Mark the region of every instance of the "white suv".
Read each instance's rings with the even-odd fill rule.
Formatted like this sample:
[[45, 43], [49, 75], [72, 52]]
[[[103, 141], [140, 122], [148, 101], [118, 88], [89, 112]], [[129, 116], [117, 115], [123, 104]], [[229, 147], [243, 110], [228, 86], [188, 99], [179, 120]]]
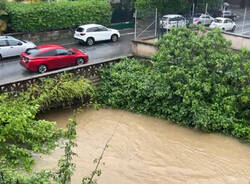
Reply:
[[163, 29], [169, 30], [173, 27], [182, 27], [187, 25], [187, 21], [182, 15], [174, 14], [170, 14], [168, 15], [164, 15], [160, 21], [160, 24]]
[[31, 48], [35, 48], [37, 46], [33, 43], [28, 41], [15, 39], [14, 37], [10, 36], [0, 36], [0, 60], [7, 57], [17, 56], [21, 54], [21, 53], [26, 51], [26, 50]]
[[90, 46], [94, 44], [97, 41], [111, 40], [113, 42], [117, 41], [120, 36], [120, 34], [118, 30], [112, 29], [107, 28], [101, 25], [95, 24], [86, 24], [88, 25], [83, 25], [78, 27], [75, 31], [74, 38], [78, 40], [82, 43], [85, 43]]

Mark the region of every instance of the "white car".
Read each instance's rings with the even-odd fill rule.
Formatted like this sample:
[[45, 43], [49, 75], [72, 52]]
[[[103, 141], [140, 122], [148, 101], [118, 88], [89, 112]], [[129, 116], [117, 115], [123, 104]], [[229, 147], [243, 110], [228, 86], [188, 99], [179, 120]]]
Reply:
[[216, 17], [212, 23], [211, 23], [209, 27], [211, 28], [215, 28], [217, 27], [221, 29], [223, 31], [234, 31], [236, 28], [236, 23], [230, 19], [229, 18], [225, 18], [219, 17], [217, 19]]
[[164, 15], [160, 21], [160, 24], [163, 29], [169, 30], [173, 27], [183, 27], [187, 25], [187, 21], [182, 15], [174, 14], [170, 14], [168, 15]]
[[114, 29], [110, 29], [105, 27], [101, 25], [95, 24], [86, 24], [88, 25], [83, 25], [78, 27], [75, 31], [74, 38], [78, 40], [82, 43], [85, 43], [90, 46], [94, 44], [94, 43], [98, 41], [111, 40], [112, 42], [116, 42], [119, 39], [120, 35], [119, 31]]
[[19, 40], [11, 36], [0, 36], [0, 60], [7, 57], [17, 56], [29, 49], [34, 48], [37, 46], [33, 43], [29, 41], [21, 40]]
[[210, 25], [211, 23], [211, 22], [215, 19], [208, 14], [198, 13], [196, 14], [194, 14], [192, 23], [195, 25], [201, 24], [204, 25]]

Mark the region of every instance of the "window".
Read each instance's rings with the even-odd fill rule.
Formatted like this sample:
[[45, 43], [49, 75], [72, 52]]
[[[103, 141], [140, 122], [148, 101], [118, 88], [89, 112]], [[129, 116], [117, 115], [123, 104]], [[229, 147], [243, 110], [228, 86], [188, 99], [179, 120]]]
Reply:
[[98, 27], [98, 31], [107, 31], [108, 29], [106, 27], [102, 26], [100, 27]]
[[224, 20], [224, 23], [229, 23], [229, 20]]
[[201, 13], [198, 13], [194, 14], [195, 19], [196, 18], [199, 18], [202, 14]]
[[19, 41], [15, 40], [8, 40], [9, 46], [16, 46], [21, 45], [23, 44]]
[[0, 47], [8, 46], [6, 40], [0, 40]]
[[42, 57], [47, 56], [56, 56], [57, 54], [56, 50], [49, 50], [51, 51], [44, 52], [36, 56]]
[[218, 19], [214, 19], [214, 22], [217, 23], [222, 23], [222, 20]]
[[84, 28], [80, 27], [79, 27], [75, 30], [78, 32], [84, 32]]
[[175, 18], [171, 18], [170, 21], [178, 21], [178, 18], [180, 17], [173, 17]]
[[57, 56], [70, 55], [70, 52], [64, 49], [57, 49], [56, 52], [57, 52]]
[[42, 51], [40, 49], [32, 48], [33, 49], [28, 49], [26, 52], [27, 55], [32, 56], [38, 56], [38, 54]]
[[97, 32], [98, 30], [98, 28], [96, 27], [91, 27], [93, 28], [89, 28], [88, 27], [87, 32]]

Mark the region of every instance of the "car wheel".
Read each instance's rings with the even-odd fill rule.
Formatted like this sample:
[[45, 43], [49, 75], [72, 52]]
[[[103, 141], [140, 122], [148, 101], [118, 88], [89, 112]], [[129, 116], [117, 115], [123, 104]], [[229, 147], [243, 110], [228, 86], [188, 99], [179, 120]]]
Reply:
[[40, 73], [44, 73], [47, 72], [48, 69], [46, 65], [40, 65], [38, 68], [38, 72]]
[[235, 25], [232, 29], [232, 32], [234, 32], [236, 28], [236, 27]]
[[92, 46], [94, 43], [94, 39], [92, 38], [88, 38], [86, 41], [86, 42], [88, 46]]
[[115, 34], [111, 36], [111, 40], [112, 42], [116, 42], [118, 39], [118, 35]]
[[225, 28], [222, 28], [222, 31], [225, 31]]
[[77, 58], [76, 63], [76, 65], [81, 65], [85, 63], [85, 62], [84, 58]]

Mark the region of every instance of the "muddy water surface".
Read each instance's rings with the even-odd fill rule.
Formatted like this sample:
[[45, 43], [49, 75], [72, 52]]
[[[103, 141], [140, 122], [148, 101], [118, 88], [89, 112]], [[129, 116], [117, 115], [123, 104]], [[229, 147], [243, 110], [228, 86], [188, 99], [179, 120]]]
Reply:
[[[181, 127], [166, 121], [122, 111], [117, 110], [103, 109], [97, 111], [92, 109], [86, 109], [77, 115], [77, 121], [78, 125], [77, 130], [78, 135], [77, 142], [78, 146], [75, 150], [78, 155], [74, 160], [76, 164], [76, 171], [72, 179], [72, 184], [80, 184], [83, 176], [89, 175], [94, 168], [93, 160], [100, 156], [106, 142], [114, 132], [114, 135], [104, 155], [103, 161], [106, 164], [101, 166], [102, 174], [99, 180], [100, 184], [250, 184], [250, 146], [242, 143], [235, 139], [215, 134], [207, 134]], [[50, 155], [35, 156], [36, 162], [35, 170], [39, 170], [43, 168], [56, 168], [57, 161], [63, 153], [63, 150], [58, 148]], [[58, 127], [65, 127], [67, 121], [72, 115], [72, 111], [68, 110], [52, 112], [42, 117], [46, 119], [57, 122]]]

